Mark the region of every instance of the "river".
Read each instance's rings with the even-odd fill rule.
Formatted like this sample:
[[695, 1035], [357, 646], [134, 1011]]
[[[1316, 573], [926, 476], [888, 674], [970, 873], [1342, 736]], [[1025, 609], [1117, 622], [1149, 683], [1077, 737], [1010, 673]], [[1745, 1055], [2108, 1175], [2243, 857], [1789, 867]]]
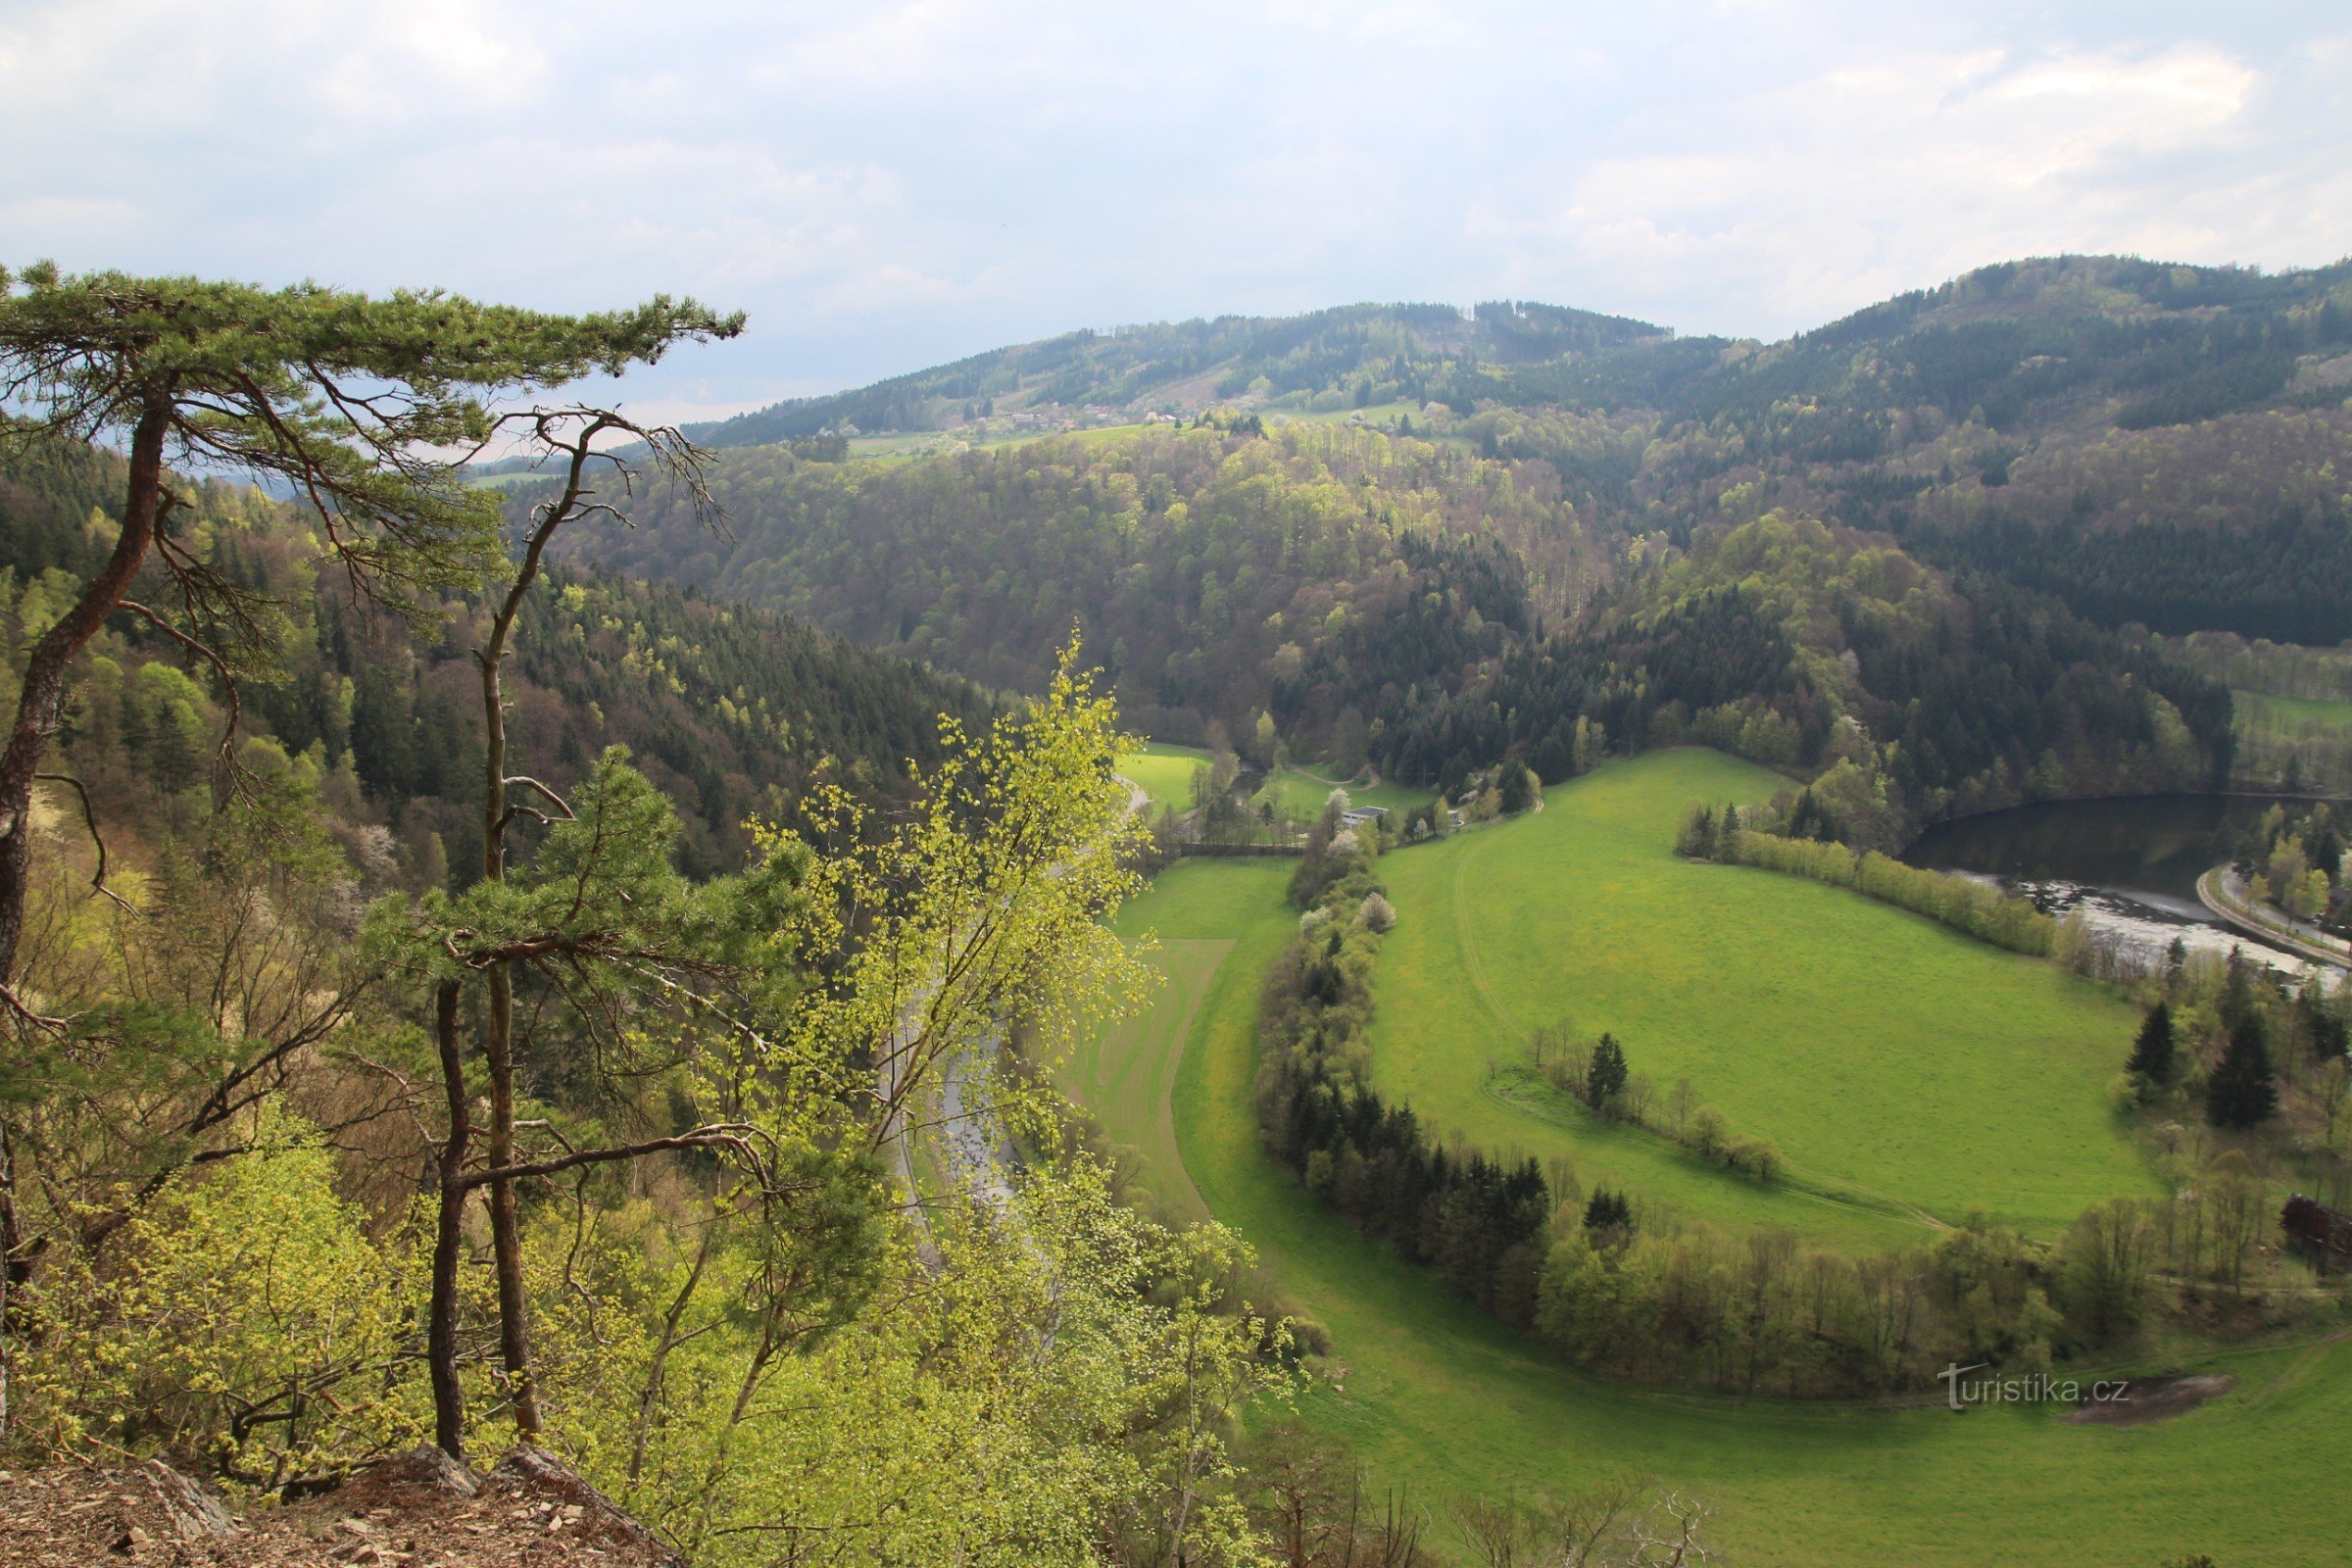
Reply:
[[2080, 907], [2095, 928], [2112, 934], [2144, 956], [2160, 956], [2177, 937], [2191, 951], [2226, 953], [2234, 946], [2297, 975], [2307, 967], [2302, 961], [2227, 927], [2200, 905], [2194, 887], [2202, 872], [2230, 858], [2244, 830], [2278, 801], [2272, 798], [2168, 795], [2044, 803], [1958, 819], [1929, 828], [1901, 857], [1910, 864], [1992, 880], [2061, 917]]

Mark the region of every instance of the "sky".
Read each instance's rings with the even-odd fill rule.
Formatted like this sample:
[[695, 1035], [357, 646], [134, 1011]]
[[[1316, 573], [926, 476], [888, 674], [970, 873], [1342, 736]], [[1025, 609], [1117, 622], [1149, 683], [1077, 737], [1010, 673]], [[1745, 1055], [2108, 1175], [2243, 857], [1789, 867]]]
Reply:
[[0, 0], [0, 260], [371, 288], [426, 284], [547, 310], [597, 309], [670, 291], [751, 313], [744, 339], [681, 351], [618, 389], [632, 413], [667, 420], [715, 416], [1081, 327], [1225, 314], [1275, 315], [1362, 300], [1531, 299], [1639, 317], [1686, 331], [1776, 337], [1992, 261], [2077, 250], [2287, 269], [2352, 255], [2352, 9], [2329, 3], [1801, 4], [1755, 0], [1606, 4], [862, 0], [852, 3], [212, 0]]

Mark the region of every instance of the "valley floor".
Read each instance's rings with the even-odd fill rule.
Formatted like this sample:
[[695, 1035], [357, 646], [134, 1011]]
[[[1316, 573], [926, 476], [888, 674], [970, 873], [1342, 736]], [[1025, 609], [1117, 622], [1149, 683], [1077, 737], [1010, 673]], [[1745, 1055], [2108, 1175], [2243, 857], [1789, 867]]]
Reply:
[[[1306, 1418], [1352, 1441], [1384, 1485], [1399, 1485], [1434, 1511], [1457, 1492], [1569, 1492], [1597, 1474], [1632, 1469], [1699, 1494], [1720, 1509], [1718, 1540], [1742, 1564], [2027, 1563], [2146, 1565], [2204, 1550], [2223, 1563], [2324, 1560], [2341, 1551], [2345, 1516], [2335, 1483], [2352, 1450], [2352, 1353], [2340, 1335], [2299, 1346], [2199, 1357], [2191, 1368], [2233, 1375], [2233, 1391], [2174, 1420], [2136, 1426], [2077, 1426], [2046, 1405], [1952, 1412], [1932, 1406], [1885, 1409], [1663, 1394], [1618, 1387], [1572, 1371], [1338, 1221], [1259, 1152], [1250, 1102], [1258, 981], [1296, 923], [1282, 894], [1288, 865], [1222, 860], [1179, 864], [1121, 916], [1125, 931], [1156, 933], [1166, 983], [1149, 1010], [1078, 1054], [1066, 1081], [1119, 1141], [1137, 1147], [1171, 1207], [1214, 1215], [1252, 1244], [1286, 1292], [1331, 1332], [1336, 1377], [1304, 1400]], [[1486, 893], [1520, 856], [1504, 836], [1542, 823], [1541, 818], [1384, 862], [1409, 920], [1418, 870], [1414, 858], [1497, 847], [1466, 880]], [[1576, 812], [1578, 790], [1607, 798], [1645, 765], [1635, 762], [1552, 794], [1551, 811]], [[1774, 878], [1758, 899], [1848, 899], [1834, 890]], [[2091, 1169], [2137, 1181], [2133, 1167], [2094, 1145]], [[1666, 763], [1669, 816], [1685, 794], [1684, 763]], [[1400, 951], [1384, 959], [1382, 1010], [1391, 1011], [1390, 986]], [[1978, 1167], [1987, 1181], [2004, 1177], [1997, 1151]], [[1785, 918], [1761, 904], [1739, 918]], [[2010, 960], [1983, 950], [1995, 972]]]

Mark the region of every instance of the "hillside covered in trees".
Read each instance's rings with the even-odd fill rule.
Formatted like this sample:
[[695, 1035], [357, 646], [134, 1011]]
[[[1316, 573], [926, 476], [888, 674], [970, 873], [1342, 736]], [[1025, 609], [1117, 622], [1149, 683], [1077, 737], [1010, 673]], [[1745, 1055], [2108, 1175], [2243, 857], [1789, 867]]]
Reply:
[[[31, 1501], [0, 1510], [0, 1550], [259, 1562], [394, 1555], [445, 1525], [463, 1561], [698, 1561], [1257, 1563], [1272, 1523], [1242, 1460], [1241, 1411], [1298, 1372], [1290, 1331], [1258, 1308], [1249, 1252], [1215, 1225], [1170, 1230], [1126, 1207], [1020, 1050], [1038, 1053], [1126, 1006], [1143, 975], [1104, 918], [1135, 889], [1148, 832], [1111, 771], [1127, 736], [1072, 654], [1018, 704], [764, 612], [549, 565], [558, 533], [608, 522], [594, 443], [614, 429], [641, 442], [644, 468], [693, 490], [699, 455], [673, 432], [567, 402], [507, 416], [569, 476], [514, 517], [442, 454], [499, 427], [487, 399], [527, 398], [741, 326], [688, 299], [564, 318], [419, 291], [387, 296], [57, 271], [0, 272], [0, 393], [37, 392], [38, 418], [0, 426], [0, 625], [14, 705], [0, 773], [0, 1457]], [[947, 1075], [1024, 1138], [1030, 1156], [991, 1202], [909, 1149], [938, 1124]], [[329, 1494], [350, 1549], [234, 1524], [161, 1455], [257, 1512]], [[219, 463], [273, 479], [295, 501], [192, 477]], [[393, 1507], [381, 1461], [432, 1494]], [[1315, 1527], [1368, 1532], [1335, 1500]], [[468, 1494], [495, 1517], [449, 1518]]]
[[1456, 385], [1486, 365], [1560, 365], [1628, 345], [1668, 339], [1669, 331], [1642, 321], [1535, 303], [1495, 302], [1468, 315], [1443, 305], [1356, 305], [1281, 318], [1232, 317], [1074, 332], [1042, 342], [1002, 349], [849, 392], [790, 401], [693, 431], [713, 447], [757, 445], [808, 437], [853, 425], [873, 431], [944, 428], [1029, 412], [1035, 416], [1076, 407], [1168, 411], [1254, 394], [1319, 410], [1465, 397]]
[[1525, 645], [1450, 699], [1408, 703], [1379, 716], [1376, 752], [1384, 766], [1402, 775], [1461, 776], [1480, 756], [1520, 757], [1549, 780], [1580, 772], [1604, 750], [1697, 742], [1815, 779], [1812, 793], [1826, 805], [1825, 834], [1886, 850], [1901, 844], [1925, 819], [2050, 798], [2209, 788], [2228, 778], [2233, 742], [2228, 688], [2075, 616], [2057, 602], [1981, 573], [1953, 577], [1919, 563], [1886, 539], [1775, 513], [1728, 532], [1711, 531], [1582, 629]]
[[2124, 257], [2055, 257], [1990, 267], [1774, 344], [1702, 337], [1521, 301], [1451, 307], [1368, 305], [1280, 320], [1193, 322], [1017, 347], [840, 396], [786, 405], [710, 428], [713, 441], [750, 445], [844, 429], [939, 429], [984, 442], [1022, 430], [1235, 408], [1324, 418], [1355, 409], [1516, 466], [1543, 465], [1588, 529], [1618, 540], [1648, 534], [1678, 546], [1712, 518], [1743, 519], [1779, 508], [1894, 534], [1926, 561], [1996, 573], [2051, 594], [2098, 624], [2330, 644], [2352, 634], [2352, 546], [2340, 474], [2352, 450], [2352, 264], [2289, 272], [2173, 266]]
[[[878, 803], [905, 795], [906, 760], [937, 760], [941, 712], [983, 724], [996, 701], [972, 684], [822, 633], [770, 610], [732, 605], [658, 583], [576, 569], [523, 605], [510, 722], [560, 790], [578, 783], [607, 745], [621, 744], [682, 811], [681, 863], [705, 875], [742, 863], [754, 815], [791, 821], [811, 784], [829, 779]], [[422, 633], [353, 599], [341, 575], [318, 569], [316, 540], [296, 511], [245, 486], [191, 484], [192, 533], [230, 580], [276, 606], [278, 662], [242, 686], [239, 733], [316, 761], [326, 797], [351, 825], [380, 828], [415, 885], [465, 884], [478, 863], [482, 744], [477, 664], [484, 603], [451, 602], [447, 618]], [[138, 816], [134, 802], [174, 798], [203, 783], [226, 716], [217, 676], [150, 625], [128, 621], [107, 634], [74, 710], [66, 746], [86, 784]], [[122, 507], [124, 461], [111, 451], [20, 439], [0, 446], [0, 559], [15, 661], [110, 549]]]
[[1611, 752], [1698, 740], [1808, 777], [1841, 762], [1869, 777], [1842, 821], [1882, 848], [1934, 816], [2049, 797], [2208, 786], [2230, 775], [2231, 708], [2226, 687], [2193, 674], [2146, 638], [2103, 629], [2055, 597], [1984, 568], [1931, 564], [1892, 537], [1776, 508], [1750, 517], [1769, 486], [1750, 481], [1688, 527], [1639, 529], [1639, 468], [1664, 461], [1630, 450], [1636, 438], [1588, 430], [1574, 441], [1567, 416], [1488, 411], [1445, 436], [1329, 424], [1218, 422], [1100, 439], [1065, 436], [904, 464], [810, 462], [777, 446], [724, 454], [711, 482], [740, 522], [722, 540], [658, 497], [636, 510], [634, 530], [586, 539], [583, 547], [625, 571], [671, 572], [709, 591], [780, 605], [832, 630], [1016, 689], [1038, 684], [1040, 651], [1075, 622], [1104, 662], [1135, 723], [1163, 738], [1199, 742], [1214, 727], [1271, 756], [1267, 735], [1350, 771], [1367, 762], [1398, 781], [1457, 788], [1473, 773], [1511, 759], [1557, 782]]

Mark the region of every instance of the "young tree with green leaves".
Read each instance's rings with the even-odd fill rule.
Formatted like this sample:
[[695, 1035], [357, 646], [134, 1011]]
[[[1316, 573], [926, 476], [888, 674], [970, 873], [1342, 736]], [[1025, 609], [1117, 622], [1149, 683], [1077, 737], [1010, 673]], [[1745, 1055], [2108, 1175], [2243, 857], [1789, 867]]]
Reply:
[[[108, 557], [29, 651], [0, 766], [0, 998], [24, 1034], [64, 1034], [70, 1021], [44, 1013], [16, 988], [32, 858], [34, 787], [63, 718], [74, 661], [116, 613], [132, 614], [213, 671], [228, 710], [220, 758], [234, 790], [238, 682], [270, 673], [279, 608], [211, 563], [177, 525], [187, 504], [172, 468], [224, 469], [283, 485], [318, 517], [321, 553], [357, 596], [420, 622], [436, 612], [435, 595], [473, 589], [505, 571], [497, 495], [467, 485], [461, 465], [501, 431], [490, 402], [654, 361], [680, 341], [733, 336], [743, 318], [662, 296], [631, 311], [569, 318], [487, 305], [430, 290], [377, 297], [307, 284], [272, 291], [246, 284], [104, 272], [67, 276], [46, 263], [14, 276], [0, 270], [0, 399], [15, 407], [8, 440], [122, 440], [129, 456], [122, 519]], [[0, 1275], [16, 1280], [25, 1265], [3, 1122], [0, 1129]]]

